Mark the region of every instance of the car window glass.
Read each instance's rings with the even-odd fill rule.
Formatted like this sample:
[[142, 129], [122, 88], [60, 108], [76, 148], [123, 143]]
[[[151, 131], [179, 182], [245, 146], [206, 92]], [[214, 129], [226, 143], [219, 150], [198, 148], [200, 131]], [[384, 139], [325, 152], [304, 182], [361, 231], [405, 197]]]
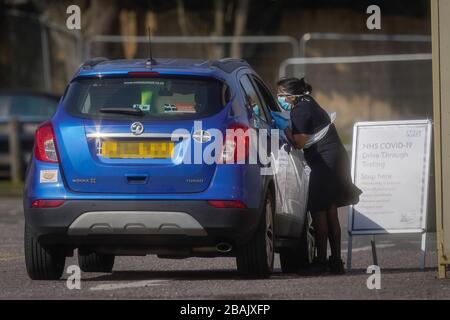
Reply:
[[278, 104], [275, 100], [270, 92], [262, 82], [261, 80], [255, 77], [253, 77], [255, 83], [261, 95], [266, 108], [271, 111], [279, 112], [280, 110]]
[[52, 99], [45, 97], [33, 96], [19, 95], [13, 97], [11, 101], [10, 114], [11, 116], [32, 117], [43, 117], [50, 118], [54, 113], [57, 107], [58, 102], [56, 99]]
[[240, 78], [240, 82], [245, 95], [246, 101], [246, 103], [250, 106], [252, 110], [251, 111], [258, 117], [263, 120], [267, 122], [267, 118], [263, 109], [263, 106], [258, 94], [257, 93], [252, 83], [246, 74]]
[[65, 108], [73, 115], [91, 118], [128, 118], [122, 114], [102, 113], [102, 109], [126, 108], [139, 109], [143, 112], [143, 118], [151, 119], [174, 119], [178, 118], [191, 119], [213, 115], [221, 110], [229, 99], [229, 92], [220, 81], [214, 79], [192, 78], [114, 78], [92, 79], [80, 79], [71, 83], [67, 94], [64, 99]]
[[11, 97], [7, 96], [0, 96], [0, 117], [4, 117], [8, 116], [9, 112], [9, 109]]
[[229, 102], [231, 98], [231, 94], [229, 86], [225, 84], [223, 84], [222, 89], [222, 105], [227, 105]]

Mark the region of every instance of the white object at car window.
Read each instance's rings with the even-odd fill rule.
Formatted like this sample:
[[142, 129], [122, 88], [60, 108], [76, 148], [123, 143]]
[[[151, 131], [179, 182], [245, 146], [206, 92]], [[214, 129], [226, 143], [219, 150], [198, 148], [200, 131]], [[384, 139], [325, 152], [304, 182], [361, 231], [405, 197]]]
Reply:
[[330, 126], [335, 122], [336, 118], [336, 112], [332, 112], [334, 113], [329, 113], [330, 121], [331, 119], [330, 124], [329, 124], [325, 127], [315, 134], [311, 135], [308, 135], [308, 139], [304, 147], [304, 148], [308, 148], [314, 144], [318, 142], [325, 137], [328, 132]]
[[[325, 137], [328, 132], [330, 126], [335, 122], [336, 118], [336, 112], [331, 112], [333, 113], [329, 113], [330, 120], [330, 124], [329, 124], [315, 134], [309, 135], [307, 135], [308, 137], [307, 141], [304, 147], [304, 148], [308, 148], [312, 146], [314, 144], [318, 142]], [[280, 114], [285, 120], [290, 120], [290, 111], [284, 111], [277, 114]]]

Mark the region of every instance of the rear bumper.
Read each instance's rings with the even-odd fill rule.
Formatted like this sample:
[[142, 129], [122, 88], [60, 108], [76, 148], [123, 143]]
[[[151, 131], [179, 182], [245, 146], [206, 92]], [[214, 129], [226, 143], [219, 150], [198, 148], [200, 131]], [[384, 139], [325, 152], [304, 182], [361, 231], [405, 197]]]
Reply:
[[214, 245], [222, 241], [238, 244], [247, 242], [254, 233], [259, 222], [260, 214], [260, 209], [218, 209], [211, 206], [205, 201], [162, 201], [136, 200], [132, 201], [118, 200], [68, 200], [60, 207], [43, 209], [25, 208], [25, 217], [27, 222], [32, 228], [42, 243], [72, 246], [73, 247], [102, 245], [121, 246], [199, 246]]

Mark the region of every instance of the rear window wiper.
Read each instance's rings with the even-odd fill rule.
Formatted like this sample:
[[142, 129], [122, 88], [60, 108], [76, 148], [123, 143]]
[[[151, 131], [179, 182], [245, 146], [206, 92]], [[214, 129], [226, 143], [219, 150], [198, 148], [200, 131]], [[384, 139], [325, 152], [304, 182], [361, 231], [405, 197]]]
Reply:
[[140, 116], [144, 116], [145, 113], [140, 109], [138, 108], [132, 108], [128, 107], [120, 108], [107, 108], [105, 107], [100, 109], [100, 112], [103, 113], [122, 114]]

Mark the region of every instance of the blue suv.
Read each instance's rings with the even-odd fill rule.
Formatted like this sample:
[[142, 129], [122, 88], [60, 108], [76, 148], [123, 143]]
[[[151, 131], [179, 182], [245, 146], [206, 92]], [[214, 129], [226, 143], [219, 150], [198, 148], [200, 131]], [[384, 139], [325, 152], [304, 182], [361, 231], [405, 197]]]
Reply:
[[[31, 279], [59, 279], [64, 271], [65, 259], [77, 250], [79, 265], [84, 272], [112, 272], [115, 256], [155, 254], [163, 258], [236, 256], [238, 272], [245, 277], [258, 278], [270, 276], [273, 269], [275, 252], [280, 252], [282, 271], [292, 272], [309, 263], [314, 252], [309, 219], [306, 210], [309, 171], [301, 151], [291, 148], [284, 135], [276, 130], [272, 112], [280, 112], [279, 106], [261, 79], [245, 61], [237, 59], [202, 61], [179, 59], [135, 60], [112, 60], [97, 58], [84, 63], [70, 82], [52, 119], [42, 124], [36, 131], [34, 151], [27, 173], [23, 204], [25, 216], [25, 254], [27, 271]], [[255, 146], [272, 161], [248, 161]], [[205, 161], [204, 154], [209, 154], [214, 161]], [[219, 141], [221, 149], [211, 147]]]

